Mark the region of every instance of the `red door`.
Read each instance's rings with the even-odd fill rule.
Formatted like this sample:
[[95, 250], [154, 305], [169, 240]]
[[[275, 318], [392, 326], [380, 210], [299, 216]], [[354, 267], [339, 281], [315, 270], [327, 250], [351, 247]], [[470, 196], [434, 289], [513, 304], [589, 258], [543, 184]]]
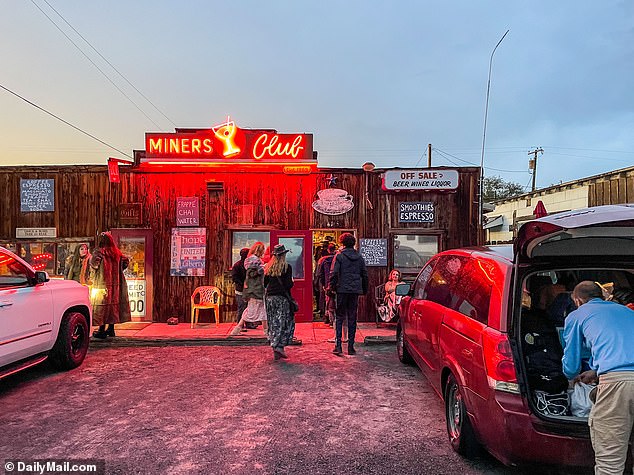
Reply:
[[313, 318], [312, 309], [313, 309], [312, 294], [312, 235], [311, 231], [281, 231], [273, 230], [271, 233], [271, 249], [278, 244], [283, 244], [285, 248], [291, 250], [286, 255], [287, 262], [292, 266], [294, 285], [291, 292], [292, 296], [296, 299], [299, 305], [299, 310], [295, 315], [295, 322], [312, 322]]

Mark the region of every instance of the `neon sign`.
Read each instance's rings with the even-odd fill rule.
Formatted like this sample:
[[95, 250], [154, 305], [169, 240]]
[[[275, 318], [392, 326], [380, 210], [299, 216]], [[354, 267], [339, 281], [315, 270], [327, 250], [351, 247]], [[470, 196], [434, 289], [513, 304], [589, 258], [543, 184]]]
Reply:
[[141, 158], [141, 163], [177, 163], [181, 162], [207, 164], [232, 164], [265, 163], [289, 165], [300, 164], [315, 164], [316, 160], [313, 155], [313, 141], [312, 134], [280, 134], [273, 130], [241, 129], [228, 116], [227, 121], [208, 129], [178, 130], [174, 133], [146, 133], [145, 142], [145, 157]]

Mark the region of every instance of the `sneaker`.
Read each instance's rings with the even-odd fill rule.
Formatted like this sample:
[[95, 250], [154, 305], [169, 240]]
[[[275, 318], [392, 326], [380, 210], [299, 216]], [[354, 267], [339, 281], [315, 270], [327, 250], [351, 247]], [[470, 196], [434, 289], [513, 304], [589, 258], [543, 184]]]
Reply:
[[343, 354], [341, 347], [337, 347], [337, 345], [333, 350], [333, 354], [337, 356], [342, 356]]
[[356, 350], [352, 347], [349, 347], [348, 350], [348, 355], [354, 355], [356, 354]]

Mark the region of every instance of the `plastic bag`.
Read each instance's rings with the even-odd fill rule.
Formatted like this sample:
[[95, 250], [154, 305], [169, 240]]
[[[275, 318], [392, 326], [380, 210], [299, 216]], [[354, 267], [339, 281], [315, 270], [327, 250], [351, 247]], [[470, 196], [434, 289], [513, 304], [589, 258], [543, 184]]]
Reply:
[[589, 396], [592, 389], [594, 389], [595, 385], [589, 385], [582, 382], [578, 382], [574, 386], [572, 390], [569, 391], [571, 415], [578, 417], [588, 417], [592, 406]]

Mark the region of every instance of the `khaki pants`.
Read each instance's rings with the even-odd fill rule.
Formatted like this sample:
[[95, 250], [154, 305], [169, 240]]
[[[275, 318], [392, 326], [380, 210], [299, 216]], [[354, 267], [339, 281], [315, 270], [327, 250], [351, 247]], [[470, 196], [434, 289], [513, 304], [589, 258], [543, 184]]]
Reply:
[[596, 400], [591, 410], [588, 422], [590, 427], [591, 440], [595, 453], [595, 475], [622, 475], [623, 473], [627, 456], [628, 442], [631, 436], [634, 423], [634, 370], [625, 372], [612, 372], [601, 375], [599, 381], [596, 392]]

